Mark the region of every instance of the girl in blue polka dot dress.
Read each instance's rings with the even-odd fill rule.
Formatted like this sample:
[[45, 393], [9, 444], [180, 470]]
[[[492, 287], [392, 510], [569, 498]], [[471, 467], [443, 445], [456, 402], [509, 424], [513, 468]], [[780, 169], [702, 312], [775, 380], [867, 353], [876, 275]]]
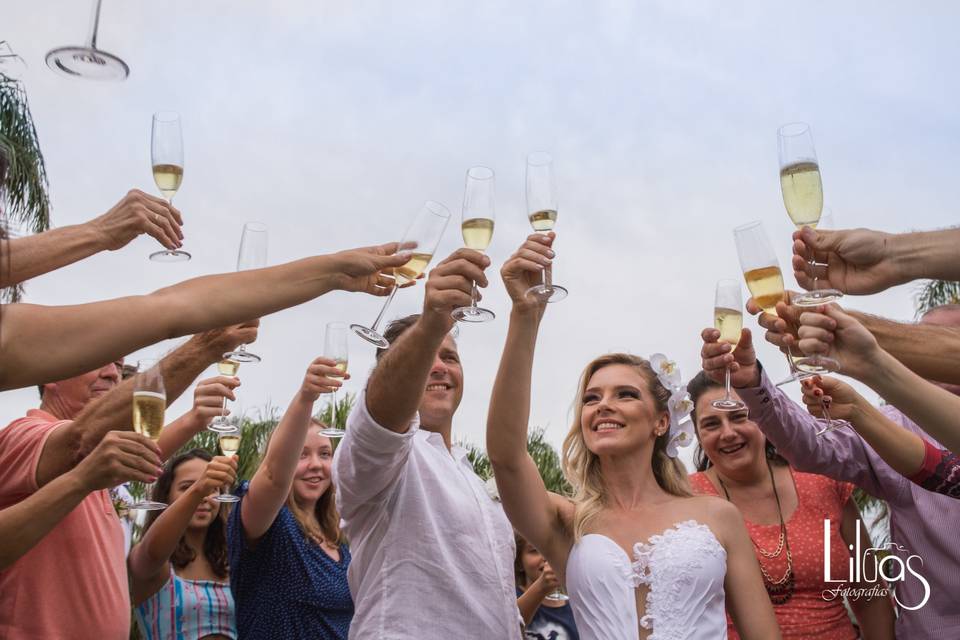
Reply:
[[347, 581], [350, 554], [339, 528], [339, 517], [335, 505], [335, 490], [331, 482], [332, 442], [320, 433], [321, 425], [312, 420], [313, 406], [321, 394], [331, 392], [341, 384], [332, 375], [342, 376], [331, 359], [318, 358], [312, 362], [302, 385], [271, 437], [263, 462], [250, 482], [242, 484], [237, 492], [241, 500], [230, 515], [228, 533], [231, 587], [236, 601], [238, 637], [248, 640], [303, 638], [346, 640], [354, 609]]

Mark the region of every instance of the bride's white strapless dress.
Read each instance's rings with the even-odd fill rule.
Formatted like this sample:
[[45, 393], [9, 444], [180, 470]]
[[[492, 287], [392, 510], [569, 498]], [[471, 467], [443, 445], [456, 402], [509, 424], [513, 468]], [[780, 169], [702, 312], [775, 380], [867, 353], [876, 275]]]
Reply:
[[[727, 636], [724, 587], [727, 553], [708, 527], [693, 520], [687, 520], [676, 524], [662, 533], [634, 545], [632, 561], [616, 542], [601, 534], [586, 534], [572, 548], [567, 562], [566, 583], [579, 634], [583, 640], [638, 640], [640, 627], [651, 630], [650, 640], [724, 640]], [[635, 588], [648, 585], [644, 615], [638, 620]]]

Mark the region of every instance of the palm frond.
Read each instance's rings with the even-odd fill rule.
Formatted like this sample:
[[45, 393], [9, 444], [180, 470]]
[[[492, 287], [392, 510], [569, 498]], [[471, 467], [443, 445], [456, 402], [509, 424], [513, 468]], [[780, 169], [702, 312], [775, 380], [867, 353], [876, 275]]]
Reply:
[[[543, 429], [534, 429], [528, 435], [527, 450], [534, 461], [548, 491], [567, 496], [572, 495], [572, 488], [563, 474], [558, 453], [546, 440]], [[468, 451], [468, 458], [478, 476], [485, 481], [494, 475], [488, 458], [484, 450], [477, 446], [469, 443], [460, 443]]]
[[932, 309], [943, 305], [960, 303], [960, 282], [953, 281], [931, 280], [924, 283], [915, 298], [916, 314], [918, 318]]

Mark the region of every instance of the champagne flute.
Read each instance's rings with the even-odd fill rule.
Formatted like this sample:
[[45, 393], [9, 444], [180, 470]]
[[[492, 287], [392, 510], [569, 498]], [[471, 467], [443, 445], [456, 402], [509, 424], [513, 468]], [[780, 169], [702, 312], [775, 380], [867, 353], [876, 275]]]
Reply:
[[45, 61], [50, 69], [63, 76], [96, 80], [117, 81], [124, 81], [129, 76], [129, 67], [122, 59], [115, 55], [97, 48], [99, 20], [102, 0], [94, 0], [89, 37], [86, 44], [59, 47], [46, 52]]
[[[838, 371], [840, 367], [839, 363], [836, 359], [818, 354], [799, 358], [796, 361], [796, 366], [803, 371], [818, 374], [826, 373], [830, 371]], [[835, 228], [833, 215], [831, 209], [825, 208], [817, 227], [821, 229], [831, 229]], [[815, 266], [826, 266], [815, 263], [814, 263]], [[826, 415], [827, 410], [824, 405], [824, 411]]]
[[[223, 455], [231, 457], [237, 454], [239, 449], [242, 437], [242, 430], [239, 423], [231, 424], [231, 429], [219, 433], [218, 440], [219, 446]], [[224, 503], [230, 503], [237, 502], [241, 499], [230, 492], [229, 486], [225, 493], [218, 494], [214, 499], [219, 502]]]
[[[183, 141], [180, 117], [178, 113], [170, 111], [162, 111], [154, 114], [152, 122], [151, 159], [154, 181], [167, 201], [171, 203], [182, 182], [184, 164]], [[169, 250], [166, 249], [149, 254], [151, 260], [162, 262], [177, 262], [190, 260], [192, 255], [183, 249]]]
[[[216, 433], [222, 433], [231, 431], [235, 428], [229, 422], [226, 416], [227, 398], [224, 397], [222, 403], [222, 410], [220, 415], [214, 418], [207, 429]], [[236, 377], [240, 364], [241, 363], [224, 357], [217, 365], [218, 373], [223, 376]]]
[[[777, 315], [776, 304], [786, 300], [783, 278], [774, 249], [760, 221], [755, 221], [733, 229], [740, 264], [748, 287], [756, 303], [767, 313]], [[795, 358], [788, 346], [787, 357], [790, 369], [790, 376], [776, 385], [780, 386], [803, 378], [813, 374], [800, 372], [794, 365]]]
[[413, 246], [411, 257], [406, 264], [396, 269], [394, 275], [396, 283], [371, 328], [360, 324], [351, 324], [350, 328], [359, 336], [368, 342], [382, 349], [389, 348], [389, 343], [379, 332], [379, 326], [396, 293], [400, 286], [413, 281], [425, 271], [431, 260], [450, 218], [450, 211], [439, 202], [426, 201], [406, 230], [400, 242], [401, 249]]
[[[717, 282], [715, 295], [714, 322], [715, 328], [721, 332], [720, 341], [727, 342], [734, 349], [739, 341], [741, 335], [743, 317], [741, 288], [738, 280], [722, 279]], [[741, 401], [733, 398], [731, 392], [731, 372], [728, 366], [725, 375], [725, 394], [724, 398], [716, 400], [711, 403], [714, 408], [725, 411], [736, 411], [744, 409], [746, 405]]]
[[[336, 368], [345, 375], [348, 367], [348, 341], [347, 324], [340, 322], [331, 322], [326, 325], [325, 332], [325, 338], [324, 357], [334, 360]], [[332, 402], [331, 419], [334, 424], [328, 425], [321, 430], [321, 434], [331, 438], [341, 438], [346, 432], [336, 426], [337, 402], [337, 393], [336, 388], [332, 393]], [[336, 379], [342, 380], [343, 376], [330, 376]]]
[[[529, 222], [535, 231], [546, 232], [553, 229], [558, 215], [558, 203], [556, 183], [552, 156], [544, 152], [535, 152], [528, 155], [526, 169], [526, 197]], [[543, 283], [532, 287], [526, 291], [527, 295], [544, 299], [548, 302], [557, 302], [564, 299], [568, 293], [567, 288], [552, 283], [552, 266], [543, 268]]]
[[[780, 181], [783, 201], [788, 214], [798, 229], [808, 226], [816, 229], [822, 213], [823, 203], [822, 181], [810, 127], [806, 123], [796, 122], [784, 125], [778, 129], [778, 150], [780, 170]], [[816, 275], [814, 275], [813, 290], [796, 296], [791, 303], [800, 306], [816, 306], [836, 301], [842, 297], [843, 293], [835, 289], [818, 289]], [[811, 266], [816, 266], [812, 254], [810, 260]]]
[[[138, 362], [138, 372], [134, 383], [133, 400], [133, 424], [135, 432], [148, 437], [155, 442], [159, 439], [160, 433], [163, 427], [166, 404], [166, 395], [160, 363], [154, 359], [143, 359]], [[167, 504], [149, 499], [154, 483], [145, 485], [145, 499], [131, 506], [130, 509], [147, 510], [161, 510], [166, 508]]]
[[[468, 248], [484, 252], [491, 242], [495, 222], [494, 171], [486, 167], [478, 166], [467, 170], [466, 183], [462, 213], [462, 232], [465, 244]], [[457, 308], [451, 313], [455, 320], [467, 322], [486, 322], [495, 319], [494, 311], [477, 307], [478, 289], [474, 282], [472, 292], [472, 301], [470, 306]]]
[[[265, 224], [258, 222], [248, 222], [244, 224], [237, 261], [237, 271], [265, 268], [267, 262], [268, 232]], [[240, 363], [252, 363], [261, 361], [262, 357], [246, 350], [245, 344], [234, 351], [223, 354], [223, 358], [233, 360]]]

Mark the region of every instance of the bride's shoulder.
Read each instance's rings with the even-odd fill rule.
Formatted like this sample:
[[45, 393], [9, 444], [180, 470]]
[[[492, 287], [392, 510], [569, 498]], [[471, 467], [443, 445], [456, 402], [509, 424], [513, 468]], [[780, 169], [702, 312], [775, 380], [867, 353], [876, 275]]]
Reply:
[[743, 527], [743, 518], [737, 507], [727, 500], [715, 496], [697, 495], [686, 499], [687, 507], [696, 515], [695, 519], [702, 524], [707, 525], [714, 532], [716, 537], [722, 541], [735, 529]]

